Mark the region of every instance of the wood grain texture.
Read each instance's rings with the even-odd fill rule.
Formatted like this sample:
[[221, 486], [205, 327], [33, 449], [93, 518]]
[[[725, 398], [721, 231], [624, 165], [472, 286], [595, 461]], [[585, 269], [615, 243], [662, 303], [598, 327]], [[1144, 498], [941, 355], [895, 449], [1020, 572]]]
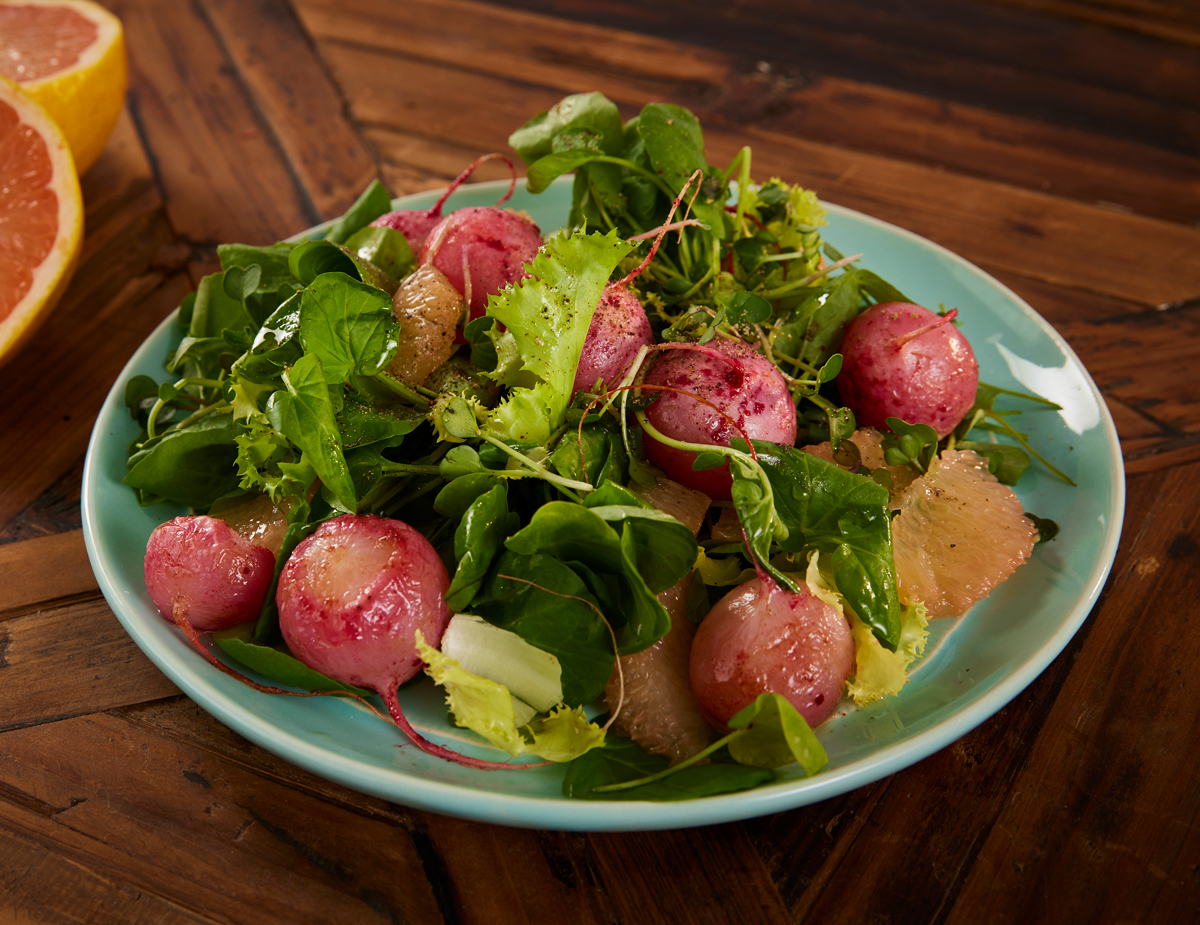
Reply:
[[[1195, 601], [1200, 595], [1200, 401], [1196, 363], [1200, 347], [1200, 51], [1195, 10], [1182, 0], [899, 0], [587, 3], [576, 0], [191, 0], [108, 0], [125, 22], [132, 69], [127, 112], [99, 162], [83, 179], [87, 224], [81, 267], [57, 313], [0, 376], [0, 923], [287, 923], [1064, 922], [1191, 922], [1200, 908], [1200, 693], [1188, 670], [1200, 655]], [[481, 152], [505, 149], [509, 131], [568, 92], [601, 89], [630, 117], [648, 100], [673, 100], [700, 115], [716, 163], [752, 143], [756, 176], [780, 175], [817, 189], [823, 197], [915, 230], [974, 261], [1028, 301], [1064, 335], [1097, 379], [1116, 421], [1129, 474], [1127, 515], [1116, 563], [1092, 614], [1060, 656], [1005, 708], [951, 746], [888, 778], [811, 806], [730, 825], [657, 833], [590, 834], [512, 830], [409, 809], [350, 790], [293, 766], [222, 726], [176, 690], [121, 629], [85, 568], [77, 507], [82, 454], [100, 401], [128, 355], [214, 263], [218, 241], [270, 242], [339, 212], [376, 175], [397, 195], [442, 186]], [[503, 165], [487, 164], [476, 180], [505, 177]]]
[[98, 587], [89, 563], [81, 532], [71, 532], [0, 546], [0, 574], [6, 577], [0, 588], [0, 613], [25, 607], [37, 603], [97, 591]]

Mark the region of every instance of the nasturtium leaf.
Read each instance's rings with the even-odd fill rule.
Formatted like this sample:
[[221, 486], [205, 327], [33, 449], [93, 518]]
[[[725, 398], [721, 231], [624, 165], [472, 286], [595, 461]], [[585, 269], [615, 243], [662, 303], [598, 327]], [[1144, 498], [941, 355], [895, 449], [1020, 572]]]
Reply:
[[755, 701], [734, 715], [727, 724], [733, 730], [746, 730], [742, 734], [732, 737], [728, 745], [730, 754], [739, 763], [756, 767], [776, 769], [798, 762], [810, 777], [829, 762], [826, 752], [803, 717], [784, 696], [774, 693], [765, 693], [758, 696]]

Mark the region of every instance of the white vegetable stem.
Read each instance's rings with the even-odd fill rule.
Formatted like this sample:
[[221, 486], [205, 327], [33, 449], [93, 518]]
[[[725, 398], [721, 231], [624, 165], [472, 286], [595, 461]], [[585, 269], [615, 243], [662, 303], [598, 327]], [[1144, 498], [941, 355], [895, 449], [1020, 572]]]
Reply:
[[516, 699], [529, 704], [537, 712], [546, 712], [562, 702], [561, 665], [555, 656], [530, 644], [516, 634], [493, 625], [476, 616], [456, 613], [451, 619], [443, 635], [440, 648], [442, 654], [459, 662], [462, 669], [504, 685]]

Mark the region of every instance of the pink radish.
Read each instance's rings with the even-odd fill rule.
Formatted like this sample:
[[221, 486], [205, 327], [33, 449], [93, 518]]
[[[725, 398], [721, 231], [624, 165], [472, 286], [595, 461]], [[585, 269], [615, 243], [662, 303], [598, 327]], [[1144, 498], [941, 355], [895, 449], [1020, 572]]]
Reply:
[[540, 229], [525, 214], [496, 207], [469, 207], [450, 213], [431, 231], [419, 254], [418, 264], [431, 264], [444, 274], [469, 304], [469, 314], [472, 319], [483, 315], [490, 295], [527, 276], [525, 265], [532, 261], [543, 243]]
[[[651, 425], [666, 437], [692, 444], [729, 446], [735, 436], [793, 446], [797, 432], [795, 407], [786, 382], [774, 364], [743, 342], [719, 340], [704, 346], [678, 345], [653, 362], [644, 384], [666, 387], [645, 413]], [[727, 464], [715, 469], [697, 471], [692, 468], [696, 453], [669, 446], [647, 435], [644, 449], [649, 460], [671, 478], [714, 499], [730, 500], [732, 481]]]
[[509, 190], [496, 205], [500, 205], [511, 197], [516, 185], [516, 169], [508, 158], [498, 153], [491, 153], [480, 157], [467, 167], [449, 186], [430, 210], [398, 210], [386, 213], [370, 223], [371, 227], [387, 227], [401, 232], [405, 237], [413, 254], [418, 254], [432, 230], [443, 220], [442, 209], [448, 198], [485, 162], [495, 159], [503, 160], [509, 167], [512, 174]]
[[973, 406], [978, 384], [978, 364], [968, 341], [951, 322], [958, 312], [955, 309], [942, 316], [915, 304], [892, 302], [876, 304], [856, 317], [847, 326], [841, 350], [844, 363], [836, 381], [842, 400], [853, 410], [859, 427], [886, 428], [887, 417], [897, 417], [910, 424], [926, 424], [934, 428], [940, 438], [949, 434]]
[[152, 601], [164, 617], [175, 624], [181, 617], [201, 632], [219, 630], [257, 619], [270, 586], [275, 564], [275, 555], [266, 548], [252, 544], [222, 521], [205, 515], [178, 517], [155, 528], [148, 542], [144, 563], [145, 582]]
[[848, 621], [831, 606], [810, 593], [804, 583], [794, 595], [761, 575], [737, 587], [714, 606], [697, 630], [690, 653], [689, 674], [693, 692], [710, 720], [721, 726], [763, 692], [784, 695], [814, 728], [832, 713], [855, 666], [855, 646]]
[[282, 634], [295, 657], [309, 667], [341, 682], [377, 691], [396, 724], [422, 750], [460, 764], [485, 769], [518, 768], [523, 766], [473, 759], [426, 740], [415, 731], [405, 717], [397, 697], [397, 687], [417, 674], [424, 665], [414, 642], [418, 630], [430, 645], [437, 646], [451, 615], [443, 597], [450, 584], [447, 571], [436, 551], [420, 533], [402, 522], [371, 515], [345, 515], [326, 522], [296, 548], [281, 572], [276, 597]]
[[622, 282], [607, 284], [589, 327], [573, 385], [573, 391], [593, 391], [598, 378], [602, 392], [618, 385], [635, 359], [640, 349], [653, 343], [653, 335], [647, 315], [641, 303]]

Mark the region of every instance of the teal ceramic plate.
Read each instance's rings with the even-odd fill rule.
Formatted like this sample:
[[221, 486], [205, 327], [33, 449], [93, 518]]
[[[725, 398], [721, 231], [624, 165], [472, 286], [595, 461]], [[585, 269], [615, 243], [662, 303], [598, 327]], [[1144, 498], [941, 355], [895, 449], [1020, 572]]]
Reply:
[[[958, 622], [935, 621], [927, 651], [901, 694], [864, 710], [846, 706], [818, 731], [831, 759], [828, 767], [809, 780], [797, 768], [785, 769], [774, 783], [749, 792], [673, 803], [575, 801], [561, 796], [562, 768], [487, 773], [446, 763], [405, 744], [400, 732], [351, 703], [330, 698], [300, 699], [260, 694], [210, 667], [154, 609], [143, 586], [142, 563], [146, 541], [155, 525], [182, 512], [162, 506], [141, 508], [120, 480], [135, 427], [123, 406], [123, 383], [139, 372], [162, 379], [162, 362], [180, 334], [170, 317], [144, 342], [115, 383], [98, 417], [86, 460], [82, 498], [85, 536], [91, 561], [106, 598], [136, 643], [181, 689], [222, 722], [268, 750], [306, 769], [357, 790], [413, 807], [505, 825], [553, 829], [608, 830], [668, 828], [718, 823], [786, 810], [837, 795], [905, 768], [966, 734], [1009, 702], [1057, 656], [1087, 616], [1103, 585], [1117, 548], [1124, 506], [1123, 466], [1113, 422], [1094, 383], [1063, 339], [1015, 294], [963, 259], [904, 230], [832, 205], [825, 238], [845, 254], [865, 252], [864, 263], [925, 306], [956, 306], [980, 363], [982, 379], [996, 385], [1043, 395], [1064, 408], [1022, 414], [1021, 425], [1052, 462], [1079, 483], [1073, 489], [1034, 467], [1023, 478], [1018, 492], [1027, 510], [1059, 522], [1059, 538], [1036, 549], [1031, 561]], [[401, 693], [406, 712], [425, 734], [478, 755], [497, 757], [448, 725], [440, 695], [426, 682]], [[529, 212], [545, 231], [564, 223], [570, 202], [570, 184], [559, 183], [539, 197], [519, 190], [511, 205]], [[456, 192], [453, 206], [489, 205], [499, 197], [498, 184], [478, 184]], [[435, 192], [399, 200], [404, 207], [430, 208]]]

